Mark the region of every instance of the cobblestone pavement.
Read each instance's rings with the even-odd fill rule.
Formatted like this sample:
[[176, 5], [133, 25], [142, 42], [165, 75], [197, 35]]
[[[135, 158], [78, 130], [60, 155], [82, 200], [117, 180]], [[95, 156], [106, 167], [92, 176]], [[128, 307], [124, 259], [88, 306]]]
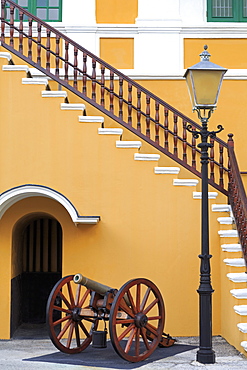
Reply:
[[202, 368], [211, 370], [218, 369], [232, 370], [247, 369], [247, 359], [220, 337], [213, 337], [213, 347], [216, 353], [216, 364], [203, 365], [195, 361], [198, 344], [198, 338], [194, 337], [184, 337], [182, 338], [177, 338], [177, 342], [173, 347], [167, 348], [157, 348], [155, 352], [146, 360], [137, 364], [129, 363], [119, 357], [115, 352], [109, 341], [106, 349], [96, 349], [89, 346], [86, 350], [79, 354], [73, 355], [67, 355], [58, 351], [53, 345], [49, 339], [15, 339], [7, 341], [0, 341], [0, 369], [7, 370], [25, 370], [45, 370], [56, 369], [63, 370], [94, 369], [98, 370], [135, 369], [145, 370], [152, 369], [175, 369], [173, 370]]

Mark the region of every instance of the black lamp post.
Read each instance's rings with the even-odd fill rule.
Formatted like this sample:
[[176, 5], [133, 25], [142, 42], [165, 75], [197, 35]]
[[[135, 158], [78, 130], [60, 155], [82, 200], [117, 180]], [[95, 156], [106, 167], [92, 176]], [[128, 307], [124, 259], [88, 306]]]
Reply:
[[197, 352], [197, 361], [204, 364], [211, 363], [215, 363], [215, 353], [212, 347], [212, 296], [213, 290], [211, 284], [210, 261], [211, 256], [209, 253], [209, 233], [208, 210], [208, 161], [209, 163], [208, 148], [212, 146], [208, 141], [208, 137], [214, 137], [224, 129], [221, 125], [217, 125], [218, 131], [208, 131], [208, 121], [217, 104], [218, 97], [224, 74], [227, 70], [209, 61], [210, 55], [205, 44], [204, 50], [200, 55], [201, 61], [195, 65], [187, 69], [185, 75], [194, 111], [197, 111], [200, 120], [202, 124], [202, 128], [198, 131], [192, 130], [192, 125], [187, 125], [187, 130], [196, 138], [201, 137], [201, 143], [197, 144], [201, 151], [202, 194], [202, 204], [201, 213], [202, 217], [201, 224], [201, 253], [198, 257], [201, 259], [200, 276], [200, 284], [198, 289], [199, 297], [200, 323], [200, 338], [199, 349]]

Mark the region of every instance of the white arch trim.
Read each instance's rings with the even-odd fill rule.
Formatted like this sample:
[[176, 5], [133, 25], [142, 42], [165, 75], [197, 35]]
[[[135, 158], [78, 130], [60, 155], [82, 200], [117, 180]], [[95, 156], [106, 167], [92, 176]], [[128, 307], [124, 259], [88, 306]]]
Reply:
[[39, 185], [28, 184], [9, 189], [0, 195], [0, 220], [4, 214], [12, 205], [21, 200], [30, 197], [38, 196], [52, 199], [58, 202], [66, 209], [70, 216], [72, 220], [75, 224], [96, 224], [100, 221], [100, 216], [80, 216], [77, 211], [73, 204], [63, 195], [55, 190], [48, 187]]

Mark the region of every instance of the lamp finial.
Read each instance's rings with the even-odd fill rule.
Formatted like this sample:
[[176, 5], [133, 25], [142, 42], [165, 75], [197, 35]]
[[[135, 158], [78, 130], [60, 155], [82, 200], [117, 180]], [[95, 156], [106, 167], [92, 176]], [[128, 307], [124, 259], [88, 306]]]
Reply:
[[204, 45], [204, 51], [200, 54], [201, 60], [202, 61], [209, 61], [211, 54], [207, 51], [208, 47], [207, 45]]

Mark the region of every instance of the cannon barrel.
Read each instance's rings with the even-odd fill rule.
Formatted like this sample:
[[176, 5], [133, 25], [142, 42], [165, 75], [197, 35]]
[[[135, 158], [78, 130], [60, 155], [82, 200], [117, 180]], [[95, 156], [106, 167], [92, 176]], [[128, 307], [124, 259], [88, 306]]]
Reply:
[[114, 289], [110, 287], [95, 281], [88, 278], [79, 273], [75, 275], [73, 279], [75, 283], [85, 286], [86, 288], [96, 292], [102, 295], [103, 295], [108, 291]]

